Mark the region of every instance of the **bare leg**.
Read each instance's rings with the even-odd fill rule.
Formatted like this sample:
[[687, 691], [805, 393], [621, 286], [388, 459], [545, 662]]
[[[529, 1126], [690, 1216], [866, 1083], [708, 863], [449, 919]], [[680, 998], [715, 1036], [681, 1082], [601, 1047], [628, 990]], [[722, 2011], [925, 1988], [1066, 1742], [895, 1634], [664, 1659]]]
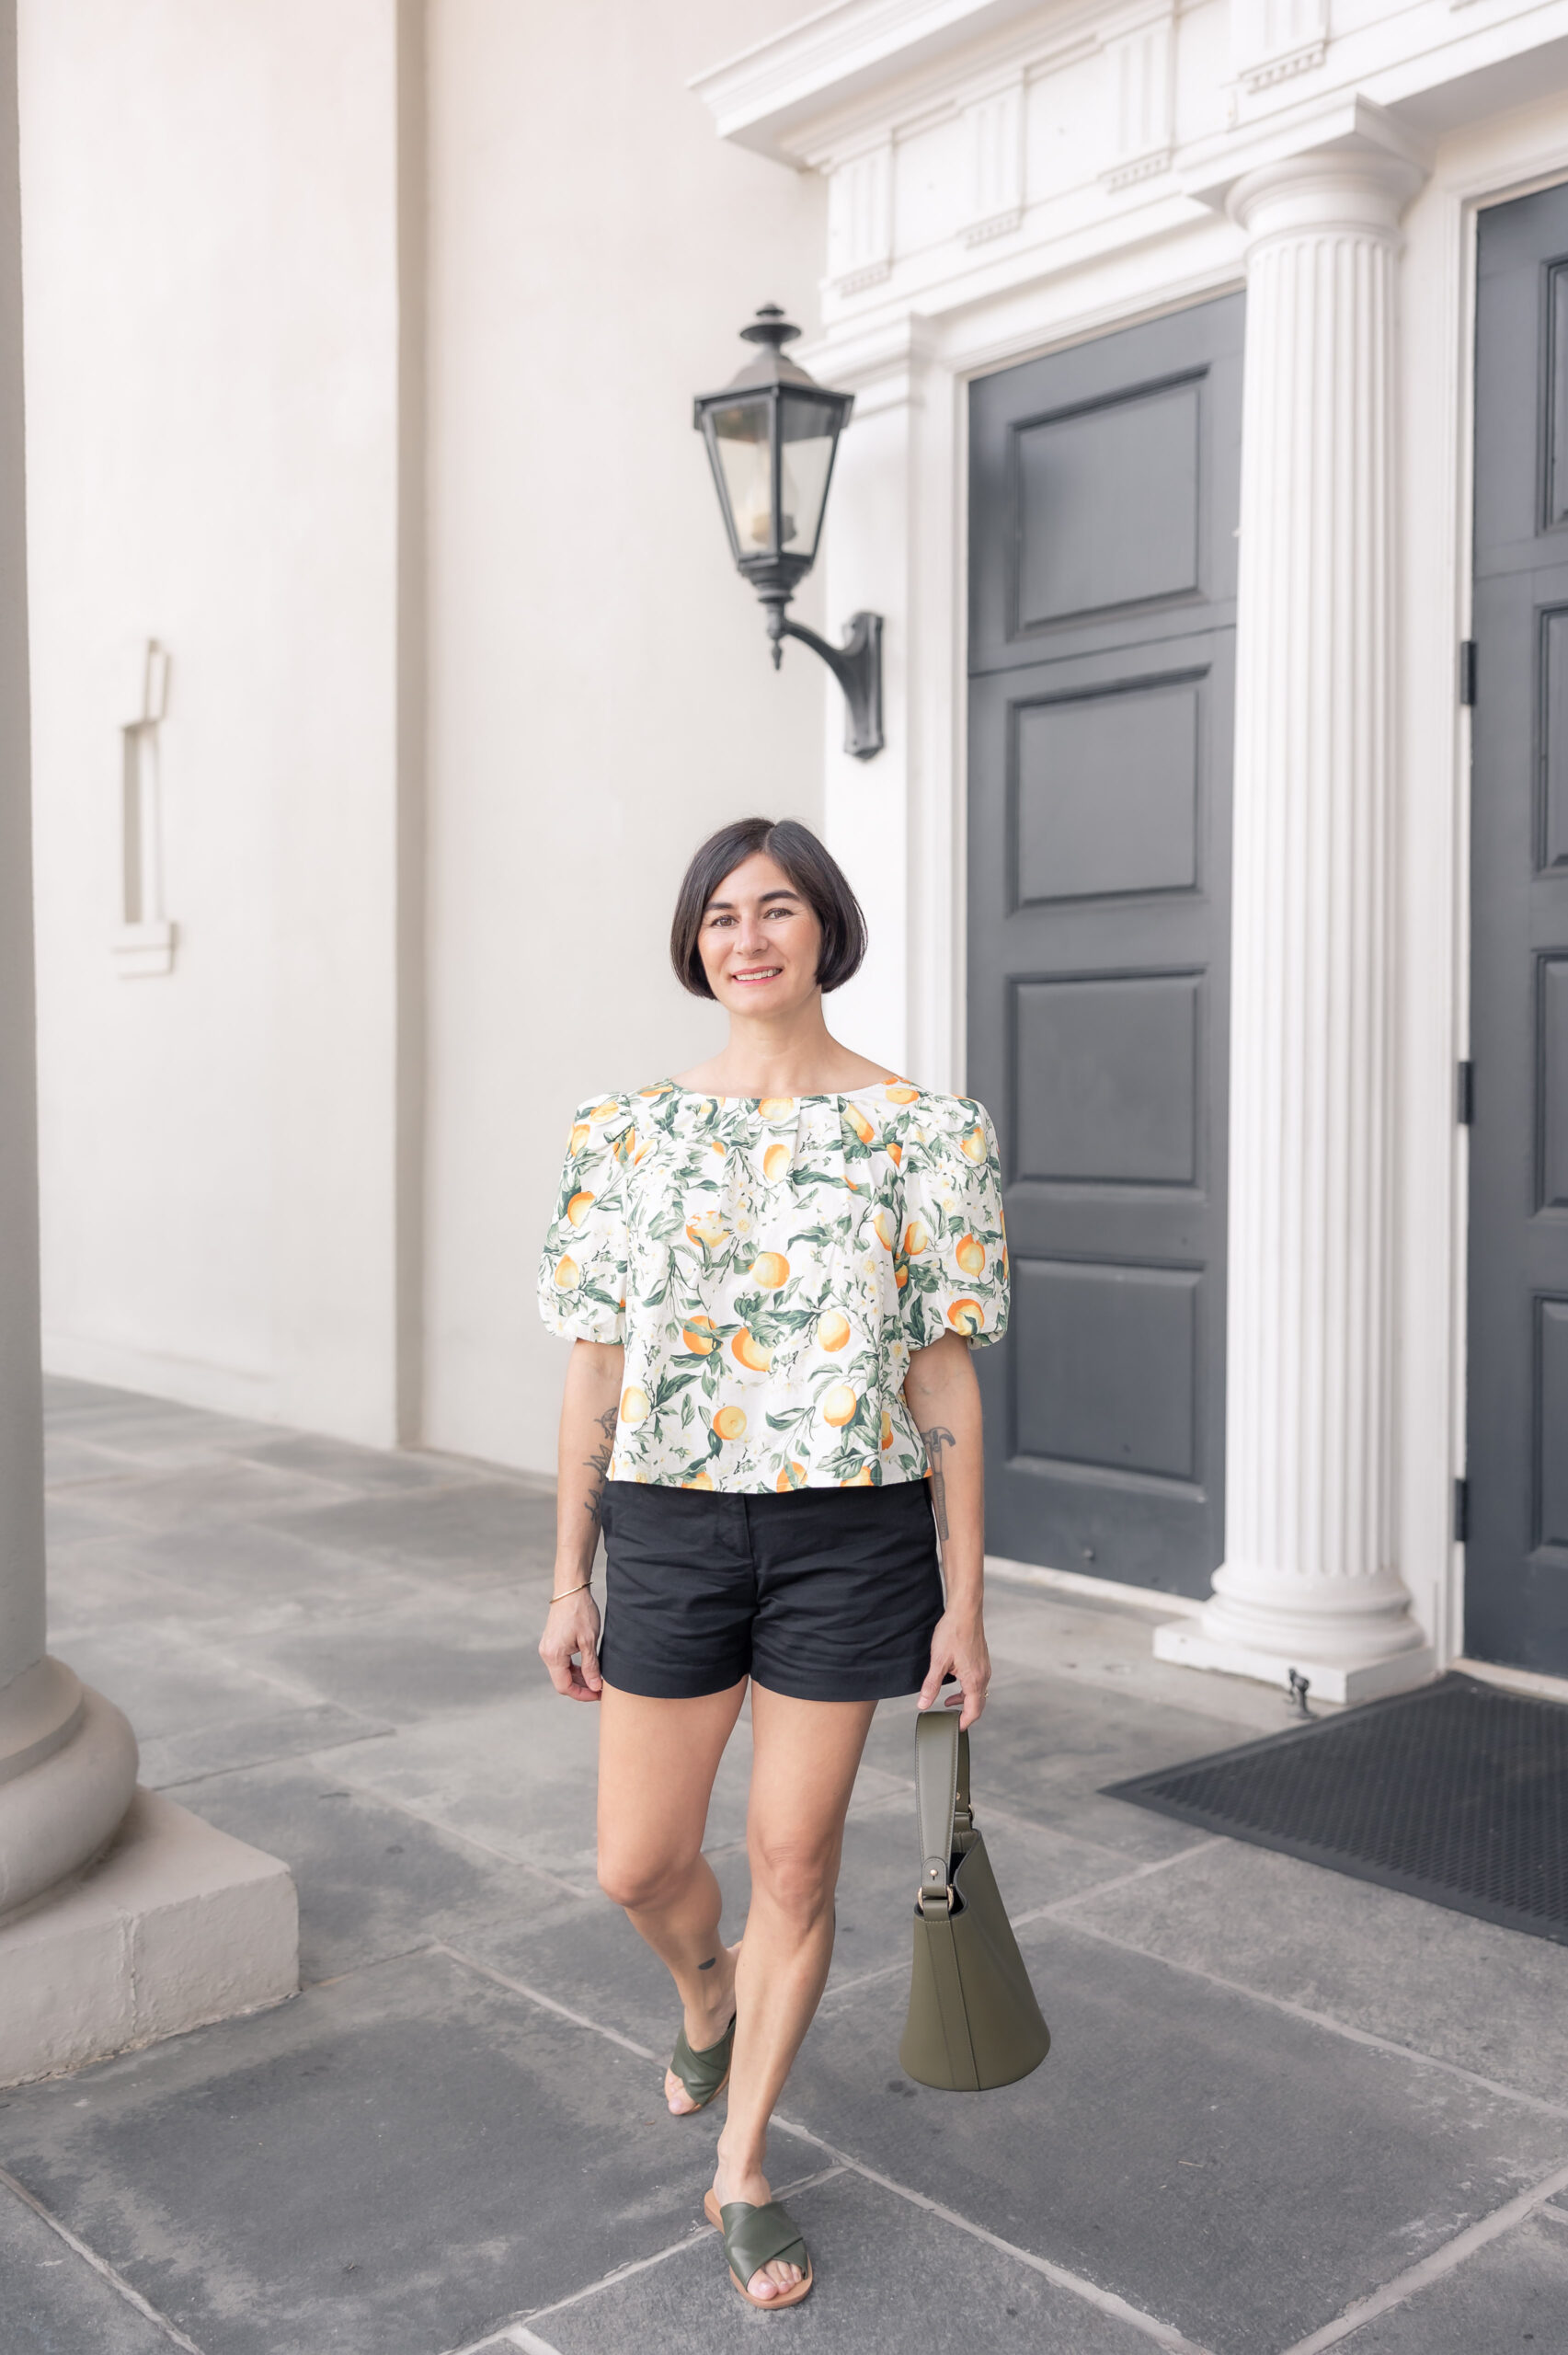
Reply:
[[[769, 2120], [820, 1997], [832, 1954], [833, 1900], [841, 1853], [843, 1821], [876, 1704], [811, 1702], [784, 1696], [752, 1685], [754, 1753], [748, 1833], [753, 1891], [735, 1980], [738, 2012], [726, 2124], [719, 2139], [715, 2189], [719, 2204], [737, 2200], [761, 2205], [772, 2197], [764, 2168]], [[800, 2280], [800, 2268], [776, 2261], [757, 2273], [749, 2286], [754, 2297], [765, 2298]]]
[[[625, 1909], [635, 1928], [670, 1969], [683, 2006], [685, 2033], [694, 2051], [717, 2042], [734, 2012], [735, 1954], [719, 1941], [720, 1891], [701, 1848], [715, 1768], [738, 1715], [746, 1687], [744, 1679], [729, 1690], [692, 1699], [655, 1699], [626, 1694], [604, 1683], [601, 1703], [599, 1783], [599, 1878], [607, 1895]], [[666, 2097], [672, 2113], [682, 2114], [696, 2107], [673, 2072], [666, 2072]]]

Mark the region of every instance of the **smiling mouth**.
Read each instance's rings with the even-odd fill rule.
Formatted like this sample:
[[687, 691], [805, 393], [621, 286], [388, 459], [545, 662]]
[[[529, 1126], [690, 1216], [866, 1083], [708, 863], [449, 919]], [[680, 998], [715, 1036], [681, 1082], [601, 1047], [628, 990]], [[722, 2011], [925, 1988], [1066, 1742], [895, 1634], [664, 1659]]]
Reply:
[[750, 969], [735, 972], [730, 978], [738, 984], [753, 985], [769, 982], [780, 976], [783, 970], [780, 966], [759, 969]]

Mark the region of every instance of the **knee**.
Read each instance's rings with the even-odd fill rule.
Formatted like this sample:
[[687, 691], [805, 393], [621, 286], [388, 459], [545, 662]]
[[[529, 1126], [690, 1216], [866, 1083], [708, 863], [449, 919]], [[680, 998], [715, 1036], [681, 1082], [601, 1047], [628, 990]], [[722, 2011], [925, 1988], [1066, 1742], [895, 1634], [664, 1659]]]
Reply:
[[775, 1908], [803, 1928], [809, 1928], [831, 1905], [838, 1872], [838, 1845], [784, 1836], [753, 1840], [750, 1859], [754, 1890], [763, 1894]]
[[690, 1867], [690, 1860], [632, 1855], [601, 1846], [597, 1869], [600, 1888], [612, 1903], [629, 1912], [658, 1910], [677, 1893]]

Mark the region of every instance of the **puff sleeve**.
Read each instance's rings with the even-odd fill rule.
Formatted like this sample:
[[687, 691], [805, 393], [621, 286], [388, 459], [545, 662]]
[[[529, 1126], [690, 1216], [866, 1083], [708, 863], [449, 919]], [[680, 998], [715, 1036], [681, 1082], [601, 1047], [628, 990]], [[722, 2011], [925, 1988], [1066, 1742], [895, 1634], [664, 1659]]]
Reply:
[[624, 1158], [633, 1121], [621, 1098], [592, 1098], [578, 1109], [570, 1130], [555, 1212], [547, 1232], [540, 1263], [537, 1297], [545, 1327], [565, 1338], [605, 1344], [623, 1343], [628, 1250], [624, 1201]]
[[993, 1126], [983, 1107], [971, 1099], [946, 1098], [920, 1105], [905, 1132], [900, 1166], [904, 1202], [904, 1228], [898, 1251], [904, 1335], [911, 1350], [930, 1346], [948, 1331], [963, 1333], [975, 1347], [1001, 1339], [1009, 1319], [1009, 1282], [998, 1148]]

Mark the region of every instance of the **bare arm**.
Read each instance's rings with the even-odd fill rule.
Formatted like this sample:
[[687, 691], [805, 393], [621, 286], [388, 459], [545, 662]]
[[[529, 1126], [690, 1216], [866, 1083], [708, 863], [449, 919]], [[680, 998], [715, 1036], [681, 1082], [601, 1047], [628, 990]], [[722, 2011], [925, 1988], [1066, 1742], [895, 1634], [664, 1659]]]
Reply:
[[981, 1406], [967, 1341], [952, 1333], [911, 1356], [903, 1396], [925, 1442], [945, 1590], [946, 1609], [933, 1637], [931, 1667], [919, 1698], [921, 1708], [933, 1705], [949, 1669], [956, 1674], [962, 1691], [947, 1706], [962, 1701], [961, 1726], [967, 1728], [982, 1714], [991, 1671], [983, 1628], [984, 1492]]
[[551, 1604], [539, 1649], [557, 1693], [581, 1701], [598, 1700], [602, 1686], [597, 1658], [601, 1617], [589, 1587], [599, 1534], [603, 1492], [611, 1463], [624, 1368], [622, 1346], [575, 1341], [567, 1367], [559, 1429], [556, 1545]]

